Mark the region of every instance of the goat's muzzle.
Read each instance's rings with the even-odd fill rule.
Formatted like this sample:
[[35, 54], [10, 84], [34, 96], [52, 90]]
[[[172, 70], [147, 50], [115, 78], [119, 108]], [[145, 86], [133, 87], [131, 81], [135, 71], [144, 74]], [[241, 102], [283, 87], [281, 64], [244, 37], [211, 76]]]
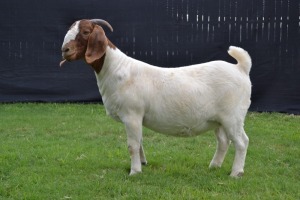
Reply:
[[71, 58], [75, 53], [75, 51], [70, 48], [69, 45], [64, 45], [61, 50], [62, 52], [62, 57], [63, 59], [60, 63], [60, 67], [67, 61], [71, 60]]

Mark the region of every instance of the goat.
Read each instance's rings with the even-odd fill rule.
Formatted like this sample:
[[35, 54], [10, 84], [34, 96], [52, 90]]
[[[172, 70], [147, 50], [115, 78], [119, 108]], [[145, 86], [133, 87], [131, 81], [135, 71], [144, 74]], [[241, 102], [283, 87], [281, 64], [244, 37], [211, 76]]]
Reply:
[[63, 60], [60, 65], [67, 61], [72, 61], [82, 59], [94, 69], [98, 86], [107, 114], [117, 121], [122, 122], [125, 126], [127, 137], [127, 143], [131, 161], [130, 175], [142, 172], [142, 165], [147, 163], [142, 143], [142, 125], [157, 132], [169, 135], [187, 137], [201, 134], [214, 128], [217, 141], [217, 147], [209, 168], [221, 167], [230, 142], [234, 143], [235, 151], [235, 156], [230, 176], [239, 177], [244, 174], [244, 167], [249, 140], [244, 130], [244, 120], [250, 105], [251, 85], [249, 74], [252, 63], [249, 54], [241, 48], [230, 46], [228, 52], [231, 56], [237, 60], [237, 64], [233, 64], [223, 61], [215, 61], [183, 67], [173, 68], [160, 68], [129, 57], [120, 51], [106, 36], [102, 26], [106, 26], [113, 32], [111, 25], [103, 19], [83, 19], [75, 22], [70, 28], [65, 36], [62, 47], [62, 54]]

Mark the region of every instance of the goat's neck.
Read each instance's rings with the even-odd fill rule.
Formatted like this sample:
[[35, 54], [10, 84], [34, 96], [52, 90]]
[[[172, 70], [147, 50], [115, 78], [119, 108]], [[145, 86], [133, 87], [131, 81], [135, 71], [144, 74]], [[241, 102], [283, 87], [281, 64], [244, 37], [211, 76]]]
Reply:
[[99, 74], [103, 66], [105, 58], [106, 55], [104, 54], [101, 58], [95, 61], [91, 64], [91, 66], [94, 70], [96, 74]]
[[117, 70], [122, 69], [122, 68], [129, 58], [129, 57], [122, 52], [118, 49], [116, 48], [112, 48], [108, 46], [106, 50], [104, 62], [100, 73], [98, 77], [102, 79], [106, 77], [108, 76], [106, 75], [113, 73]]
[[127, 75], [126, 73], [130, 71], [129, 69], [132, 58], [129, 57], [122, 52], [118, 49], [116, 48], [112, 48], [108, 46], [106, 52], [102, 67], [100, 73], [95, 72], [99, 89], [102, 96], [102, 97], [106, 95], [107, 93], [111, 93], [114, 92], [118, 84], [118, 83], [122, 82], [125, 77], [126, 80]]

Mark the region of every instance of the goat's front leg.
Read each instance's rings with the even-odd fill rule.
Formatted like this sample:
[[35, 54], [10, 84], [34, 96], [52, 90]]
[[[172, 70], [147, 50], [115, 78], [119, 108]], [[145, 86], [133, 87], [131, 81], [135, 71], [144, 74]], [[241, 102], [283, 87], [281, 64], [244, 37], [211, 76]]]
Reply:
[[133, 175], [142, 171], [141, 166], [141, 157], [143, 162], [147, 161], [146, 160], [143, 152], [143, 148], [141, 143], [142, 141], [142, 124], [141, 120], [134, 118], [129, 118], [131, 119], [127, 119], [124, 123], [126, 128], [128, 148], [131, 160], [131, 167], [130, 174], [128, 175]]

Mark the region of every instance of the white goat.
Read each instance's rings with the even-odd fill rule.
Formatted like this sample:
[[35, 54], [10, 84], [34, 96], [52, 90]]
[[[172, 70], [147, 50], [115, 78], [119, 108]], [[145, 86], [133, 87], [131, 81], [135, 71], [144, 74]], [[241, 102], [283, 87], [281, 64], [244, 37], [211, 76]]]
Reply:
[[108, 115], [124, 124], [126, 129], [128, 147], [131, 158], [131, 165], [130, 176], [142, 171], [141, 164], [147, 163], [142, 144], [142, 125], [158, 132], [175, 136], [194, 136], [202, 133], [210, 129], [215, 129], [217, 141], [217, 149], [209, 167], [221, 167], [221, 166], [231, 140], [235, 147], [235, 156], [232, 169], [231, 176], [236, 177], [242, 176], [244, 172], [244, 166], [249, 140], [243, 128], [246, 114], [250, 105], [251, 85], [249, 74], [251, 66], [251, 59], [247, 52], [240, 48], [231, 46], [228, 53], [237, 60], [237, 64], [233, 64], [223, 61], [216, 61], [184, 67], [174, 68], [159, 68], [131, 58], [124, 54], [109, 41], [100, 25], [105, 25], [112, 29], [108, 22], [98, 19], [92, 20], [81, 20], [74, 23], [66, 34], [62, 47], [63, 60], [61, 65], [66, 61], [84, 59], [86, 63], [92, 66], [95, 72], [100, 93]]

